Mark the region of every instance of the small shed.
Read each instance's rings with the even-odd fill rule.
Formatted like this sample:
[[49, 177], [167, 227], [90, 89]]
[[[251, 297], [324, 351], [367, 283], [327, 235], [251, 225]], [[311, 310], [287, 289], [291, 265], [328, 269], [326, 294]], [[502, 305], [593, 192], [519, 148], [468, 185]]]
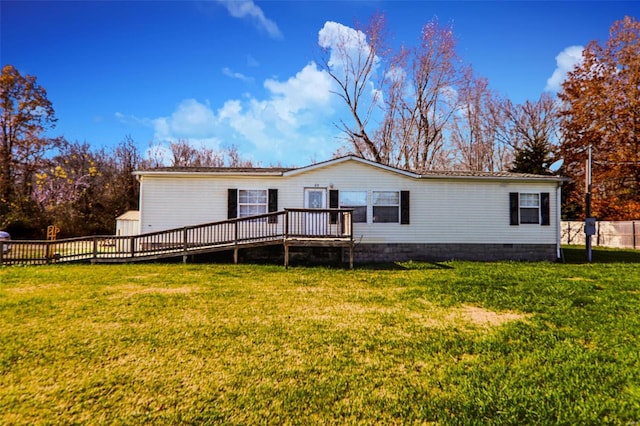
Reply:
[[140, 212], [137, 210], [130, 210], [121, 215], [116, 218], [116, 236], [130, 236], [139, 234]]

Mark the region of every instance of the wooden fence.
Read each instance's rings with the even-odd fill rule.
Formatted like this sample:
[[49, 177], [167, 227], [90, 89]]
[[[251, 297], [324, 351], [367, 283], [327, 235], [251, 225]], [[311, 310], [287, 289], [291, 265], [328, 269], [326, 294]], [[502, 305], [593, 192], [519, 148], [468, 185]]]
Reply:
[[[595, 233], [592, 238], [592, 245], [596, 246], [616, 248], [621, 248], [640, 249], [640, 221], [597, 221]], [[581, 245], [585, 245], [584, 222], [580, 221], [561, 221], [561, 244]]]

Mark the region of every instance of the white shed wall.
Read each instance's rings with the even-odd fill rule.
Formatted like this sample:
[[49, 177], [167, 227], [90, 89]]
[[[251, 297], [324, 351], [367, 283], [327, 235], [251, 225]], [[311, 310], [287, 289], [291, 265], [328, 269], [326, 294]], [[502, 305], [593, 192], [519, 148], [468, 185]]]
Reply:
[[137, 235], [139, 232], [140, 216], [139, 211], [132, 211], [127, 212], [120, 216], [116, 218], [116, 236], [128, 236]]
[[118, 220], [116, 223], [116, 236], [130, 236], [137, 235], [138, 231], [139, 221], [131, 220]]

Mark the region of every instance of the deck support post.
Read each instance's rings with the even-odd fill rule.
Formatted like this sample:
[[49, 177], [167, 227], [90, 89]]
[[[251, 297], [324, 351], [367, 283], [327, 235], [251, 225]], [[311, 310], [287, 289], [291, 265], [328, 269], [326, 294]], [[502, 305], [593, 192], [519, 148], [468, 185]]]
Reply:
[[285, 269], [288, 269], [289, 263], [289, 247], [285, 239], [284, 244], [284, 263]]
[[92, 240], [93, 246], [93, 250], [92, 254], [94, 261], [97, 257], [98, 253], [98, 239], [95, 235]]
[[234, 264], [237, 264], [238, 262], [238, 252], [239, 250], [236, 246], [233, 250], [233, 258]]
[[352, 242], [349, 246], [349, 268], [352, 269], [353, 269], [354, 257], [354, 247]]
[[187, 227], [183, 227], [183, 254], [182, 258], [183, 264], [187, 264], [188, 250], [188, 240], [187, 242], [188, 236], [188, 231]]
[[46, 264], [50, 264], [53, 256], [52, 253], [53, 252], [52, 248], [52, 244], [50, 240], [49, 239], [46, 243], [46, 247], [45, 260]]

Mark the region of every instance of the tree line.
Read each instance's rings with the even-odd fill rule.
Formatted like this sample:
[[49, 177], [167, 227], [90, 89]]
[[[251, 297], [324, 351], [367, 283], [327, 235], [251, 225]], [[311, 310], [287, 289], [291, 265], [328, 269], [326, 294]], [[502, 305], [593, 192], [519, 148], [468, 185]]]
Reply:
[[550, 174], [549, 166], [560, 158], [565, 162], [558, 173], [571, 179], [563, 188], [563, 216], [568, 219], [584, 218], [584, 179], [588, 147], [592, 146], [593, 216], [603, 220], [638, 219], [640, 213], [640, 23], [630, 16], [612, 24], [609, 39], [603, 44], [593, 41], [584, 49], [583, 59], [566, 78], [557, 97], [545, 92], [538, 99], [515, 104], [490, 88], [487, 80], [479, 75], [456, 54], [456, 40], [451, 25], [441, 25], [436, 18], [422, 26], [418, 47], [391, 49], [384, 15], [375, 14], [368, 23], [355, 31], [342, 31], [336, 42], [323, 44], [322, 65], [337, 84], [337, 94], [348, 108], [352, 120], [337, 123], [345, 138], [343, 150], [385, 164], [418, 172], [436, 169], [461, 169], [473, 171], [508, 171], [525, 173]]
[[[640, 23], [630, 16], [612, 24], [609, 38], [603, 45], [592, 40], [583, 51], [583, 60], [568, 75], [557, 97], [545, 92], [538, 99], [515, 104], [490, 88], [488, 80], [479, 76], [457, 54], [453, 28], [434, 19], [423, 26], [417, 47], [390, 49], [384, 15], [375, 14], [364, 28], [342, 32], [338, 43], [323, 45], [322, 64], [337, 86], [336, 92], [350, 112], [351, 120], [335, 123], [345, 137], [343, 147], [334, 155], [353, 154], [385, 164], [420, 173], [427, 170], [454, 169], [550, 174], [549, 164], [563, 158], [564, 164], [556, 173], [570, 178], [563, 188], [563, 216], [568, 219], [584, 218], [584, 177], [588, 146], [593, 147], [593, 215], [603, 220], [637, 219], [640, 215]], [[20, 74], [12, 65], [5, 65], [0, 78], [0, 227], [19, 237], [42, 238], [48, 224], [56, 224], [65, 236], [114, 233], [115, 217], [138, 206], [138, 186], [132, 171], [166, 166], [251, 167], [251, 162], [243, 159], [235, 147], [219, 150], [193, 146], [188, 140], [173, 141], [167, 149], [154, 145], [143, 155], [130, 137], [126, 137], [112, 149], [94, 149], [88, 144], [44, 136], [56, 123], [53, 105], [34, 76]]]
[[0, 124], [2, 131], [0, 143], [0, 229], [9, 231], [13, 238], [45, 238], [48, 225], [54, 224], [61, 230], [60, 237], [66, 237], [98, 234], [111, 235], [115, 229], [115, 218], [126, 211], [138, 208], [139, 190], [133, 171], [168, 166], [176, 167], [207, 166], [211, 167], [232, 166], [250, 167], [252, 162], [242, 159], [236, 147], [216, 151], [204, 147], [199, 148], [184, 140], [175, 141], [166, 149], [160, 146], [151, 146], [146, 154], [141, 153], [133, 139], [127, 136], [112, 149], [96, 149], [86, 142], [70, 142], [63, 138], [48, 138], [44, 134], [55, 126], [56, 119], [52, 103], [47, 97], [46, 90], [38, 84], [35, 76], [22, 76], [12, 65], [5, 65], [0, 76]]

